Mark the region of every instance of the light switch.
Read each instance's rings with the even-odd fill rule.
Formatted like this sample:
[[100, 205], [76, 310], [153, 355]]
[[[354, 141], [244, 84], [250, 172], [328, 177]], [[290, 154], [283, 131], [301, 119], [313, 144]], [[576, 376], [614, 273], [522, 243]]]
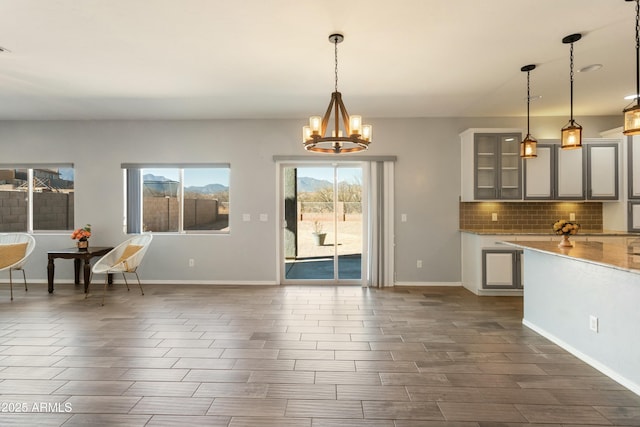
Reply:
[[498, 214], [496, 213], [492, 213], [492, 221], [498, 221]]
[[243, 221], [246, 222], [250, 222], [251, 220], [251, 215], [249, 214], [243, 214], [242, 217]]
[[268, 220], [268, 214], [264, 213], [261, 213], [259, 218], [260, 218], [261, 223], [262, 222], [267, 222]]
[[407, 222], [407, 214], [401, 214], [401, 222]]

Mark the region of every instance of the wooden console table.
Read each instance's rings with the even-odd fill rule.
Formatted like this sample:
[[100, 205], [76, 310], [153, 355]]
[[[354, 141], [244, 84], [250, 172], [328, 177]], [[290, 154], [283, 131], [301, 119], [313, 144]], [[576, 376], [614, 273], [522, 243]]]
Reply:
[[[112, 247], [90, 247], [85, 250], [79, 250], [76, 248], [69, 248], [65, 249], [48, 251], [48, 264], [47, 268], [48, 278], [48, 292], [53, 294], [54, 288], [54, 270], [55, 272], [54, 261], [56, 258], [69, 259], [74, 259], [74, 269], [75, 273], [74, 280], [75, 284], [80, 284], [80, 268], [83, 260], [84, 262], [84, 292], [86, 293], [89, 287], [91, 272], [90, 260], [95, 257], [100, 257], [106, 254], [114, 248]], [[112, 274], [108, 278], [109, 283], [112, 283]]]

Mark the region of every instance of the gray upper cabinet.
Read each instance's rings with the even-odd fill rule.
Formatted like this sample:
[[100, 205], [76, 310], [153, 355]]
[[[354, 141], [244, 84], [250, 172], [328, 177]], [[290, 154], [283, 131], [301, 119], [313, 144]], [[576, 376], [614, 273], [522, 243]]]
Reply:
[[577, 149], [565, 150], [561, 149], [559, 145], [555, 145], [555, 199], [572, 200], [585, 200], [585, 179], [584, 166], [583, 149]]
[[538, 144], [538, 157], [524, 160], [523, 172], [524, 178], [524, 200], [619, 200], [619, 145], [616, 140], [606, 139], [586, 139], [582, 149], [562, 150], [558, 140], [546, 140]]
[[586, 145], [587, 163], [587, 199], [592, 200], [618, 200], [619, 196], [618, 181], [618, 143], [591, 143]]
[[531, 200], [549, 200], [554, 198], [555, 176], [554, 170], [555, 158], [555, 145], [551, 144], [537, 144], [537, 157], [523, 160], [524, 186], [524, 199]]
[[640, 135], [629, 136], [627, 140], [628, 154], [628, 199], [640, 199]]
[[[522, 160], [519, 155], [519, 147], [522, 135], [517, 129], [469, 129], [461, 134], [461, 166], [462, 170], [461, 183], [461, 201], [502, 200], [591, 200], [613, 201], [619, 200], [620, 139], [612, 138], [600, 138], [584, 139], [582, 149], [562, 150], [557, 139], [540, 140], [538, 146], [538, 157]], [[640, 198], [640, 166], [634, 175], [633, 164], [640, 164], [640, 138], [629, 138], [629, 199]]]
[[519, 156], [520, 133], [490, 134], [479, 133], [474, 135], [475, 180], [474, 195], [475, 200], [522, 199], [521, 180], [521, 160]]

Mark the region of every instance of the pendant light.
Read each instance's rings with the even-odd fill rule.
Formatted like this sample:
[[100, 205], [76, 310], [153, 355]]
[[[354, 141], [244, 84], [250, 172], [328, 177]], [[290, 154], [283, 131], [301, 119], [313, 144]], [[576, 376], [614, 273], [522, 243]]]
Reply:
[[527, 132], [526, 136], [520, 145], [520, 157], [526, 159], [533, 158], [537, 158], [537, 140], [531, 136], [530, 131], [530, 72], [536, 68], [536, 65], [532, 64], [521, 67], [521, 71], [527, 73]]
[[623, 133], [626, 135], [635, 135], [640, 134], [640, 97], [638, 96], [640, 93], [640, 34], [639, 36], [640, 28], [640, 0], [625, 0], [628, 1], [636, 1], [635, 36], [636, 62], [636, 104], [624, 110], [624, 128]]
[[573, 79], [574, 75], [573, 52], [573, 44], [581, 39], [581, 34], [572, 34], [563, 38], [562, 41], [565, 44], [570, 44], [570, 106], [571, 110], [570, 121], [562, 128], [561, 145], [561, 149], [574, 149], [582, 147], [582, 127], [574, 121], [573, 114]]
[[[329, 41], [334, 44], [335, 68], [335, 89], [331, 96], [330, 104], [323, 118], [316, 116], [310, 117], [310, 126], [303, 126], [303, 143], [306, 150], [315, 152], [339, 154], [366, 150], [371, 141], [372, 129], [371, 125], [363, 125], [361, 116], [349, 116], [342, 100], [341, 94], [338, 90], [338, 62], [337, 45], [344, 40], [344, 36], [340, 34], [333, 34], [329, 36]], [[333, 112], [333, 130], [329, 133], [328, 127], [332, 122], [331, 117]]]

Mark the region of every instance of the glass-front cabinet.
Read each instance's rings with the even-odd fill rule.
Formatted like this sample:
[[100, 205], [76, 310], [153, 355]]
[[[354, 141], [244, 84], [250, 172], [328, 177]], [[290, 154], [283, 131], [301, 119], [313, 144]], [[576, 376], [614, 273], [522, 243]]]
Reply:
[[474, 159], [475, 169], [474, 199], [479, 200], [512, 199], [520, 199], [522, 195], [521, 190], [521, 161], [519, 154], [520, 134], [516, 133], [493, 134], [485, 133], [474, 134]]

